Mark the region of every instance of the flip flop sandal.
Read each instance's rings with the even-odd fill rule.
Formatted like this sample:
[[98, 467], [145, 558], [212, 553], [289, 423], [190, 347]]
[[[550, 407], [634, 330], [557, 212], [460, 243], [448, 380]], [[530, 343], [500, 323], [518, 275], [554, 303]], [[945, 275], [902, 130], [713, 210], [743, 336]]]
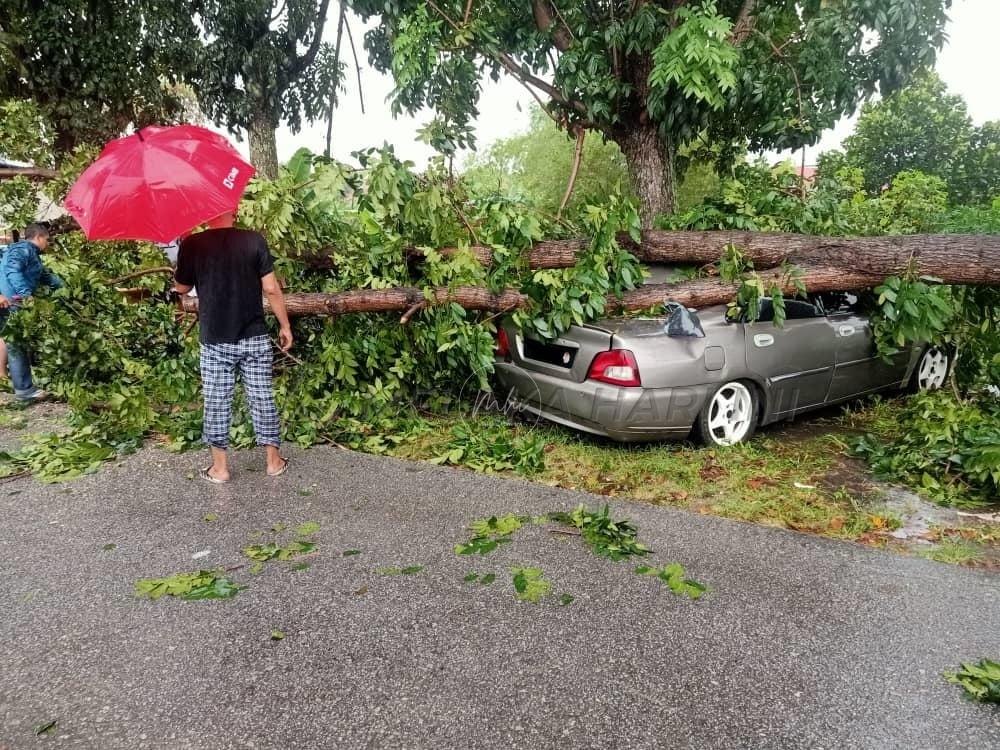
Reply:
[[286, 472], [290, 463], [290, 459], [284, 459], [284, 463], [282, 467], [278, 471], [271, 473], [273, 472], [268, 471], [267, 474], [270, 477], [278, 477]]
[[210, 472], [211, 466], [200, 469], [199, 473], [200, 477], [205, 480], [211, 483], [216, 484], [227, 484], [230, 480], [225, 480], [219, 479], [211, 475]]

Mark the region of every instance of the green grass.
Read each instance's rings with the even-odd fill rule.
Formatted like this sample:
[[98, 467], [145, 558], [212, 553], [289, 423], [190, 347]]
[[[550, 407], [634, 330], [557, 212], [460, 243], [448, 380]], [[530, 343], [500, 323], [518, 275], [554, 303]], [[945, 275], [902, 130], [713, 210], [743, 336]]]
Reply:
[[983, 559], [983, 551], [979, 546], [967, 541], [959, 541], [946, 539], [920, 554], [923, 557], [940, 562], [961, 565], [965, 565]]
[[[844, 538], [855, 538], [888, 522], [867, 510], [857, 498], [842, 489], [824, 486], [822, 480], [836, 463], [835, 450], [826, 435], [783, 440], [763, 435], [748, 444], [726, 449], [710, 449], [683, 443], [618, 444], [585, 436], [548, 424], [509, 426], [501, 417], [479, 417], [475, 429], [496, 434], [539, 437], [546, 442], [544, 468], [531, 478], [540, 483], [615, 497], [622, 497], [752, 522]], [[395, 456], [413, 459], [431, 459], [445, 449], [456, 417], [431, 418], [431, 429], [392, 450]]]
[[[525, 438], [544, 441], [544, 467], [529, 478], [539, 483], [693, 511], [863, 543], [912, 555], [913, 543], [895, 539], [888, 534], [902, 522], [881, 507], [882, 492], [869, 486], [870, 476], [859, 459], [851, 458], [850, 437], [867, 431], [890, 437], [898, 431], [901, 400], [872, 399], [853, 403], [832, 417], [799, 420], [786, 430], [766, 430], [749, 443], [731, 448], [708, 448], [678, 441], [629, 445], [598, 439], [543, 422], [535, 425], [509, 423], [501, 416], [480, 416], [472, 420], [451, 416], [428, 416], [427, 428], [391, 449], [397, 457], [419, 460], [433, 459], [448, 450], [454, 425], [463, 423], [486, 440]], [[954, 564], [1000, 569], [1000, 534], [975, 527], [941, 530], [934, 547], [916, 552], [931, 559]]]

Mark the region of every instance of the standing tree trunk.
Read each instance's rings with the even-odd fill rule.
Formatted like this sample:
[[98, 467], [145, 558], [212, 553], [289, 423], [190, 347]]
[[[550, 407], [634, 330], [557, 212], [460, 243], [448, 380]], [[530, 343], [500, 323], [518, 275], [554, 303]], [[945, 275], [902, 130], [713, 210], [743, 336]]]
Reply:
[[250, 156], [250, 160], [260, 176], [273, 180], [278, 177], [279, 164], [277, 155], [276, 140], [277, 119], [270, 113], [263, 111], [258, 111], [253, 117], [248, 126], [248, 133]]
[[642, 121], [633, 128], [619, 132], [615, 138], [625, 157], [634, 190], [639, 199], [642, 224], [643, 229], [653, 228], [655, 220], [659, 215], [673, 213], [675, 197], [675, 150], [672, 141], [661, 139], [654, 124]]

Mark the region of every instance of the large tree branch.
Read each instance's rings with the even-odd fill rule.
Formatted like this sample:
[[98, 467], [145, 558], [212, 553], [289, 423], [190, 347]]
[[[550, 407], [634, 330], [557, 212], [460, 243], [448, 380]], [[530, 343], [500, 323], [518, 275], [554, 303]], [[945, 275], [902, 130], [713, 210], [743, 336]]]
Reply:
[[[409, 286], [379, 290], [365, 289], [330, 294], [318, 293], [295, 293], [284, 296], [289, 316], [332, 316], [356, 313], [403, 312], [401, 323], [407, 324], [415, 314], [429, 306], [456, 303], [468, 310], [484, 311], [502, 314], [530, 307], [530, 297], [510, 288], [496, 294], [482, 287], [437, 288], [431, 291], [429, 300], [423, 291]], [[609, 315], [619, 311], [637, 311], [655, 308], [667, 301], [673, 301], [694, 309], [726, 304], [736, 296], [739, 285], [716, 278], [703, 278], [671, 284], [650, 284], [625, 293], [620, 299], [608, 299], [604, 312]], [[881, 284], [885, 276], [821, 265], [803, 267], [797, 281], [812, 293], [867, 288]], [[763, 275], [764, 284], [780, 286], [787, 295], [795, 295], [798, 291], [795, 281], [782, 271], [773, 271]], [[184, 313], [198, 313], [198, 297], [183, 297], [180, 303]]]
[[[716, 263], [729, 245], [737, 248], [760, 269], [774, 268], [786, 263], [820, 267], [842, 266], [869, 276], [884, 278], [913, 271], [919, 274], [941, 277], [948, 283], [977, 285], [1000, 286], [1000, 235], [916, 235], [863, 238], [823, 237], [794, 234], [729, 231], [678, 231], [652, 230], [644, 232], [638, 245], [625, 233], [618, 236], [620, 245], [645, 263], [704, 265]], [[572, 267], [589, 244], [587, 239], [569, 239], [540, 242], [526, 252], [527, 266], [535, 269]], [[492, 251], [489, 247], [474, 246], [468, 249], [484, 266], [492, 263]], [[451, 247], [441, 251], [444, 256], [460, 251]]]
[[321, 0], [319, 8], [316, 14], [314, 35], [310, 44], [306, 51], [302, 56], [298, 56], [289, 68], [290, 72], [292, 78], [296, 78], [312, 64], [318, 53], [322, 43], [323, 32], [327, 18], [330, 0]]
[[[385, 289], [362, 289], [333, 293], [311, 293], [285, 294], [287, 313], [293, 317], [310, 315], [327, 316], [355, 313], [408, 312], [410, 317], [425, 306], [439, 306], [454, 302], [466, 309], [502, 313], [510, 312], [528, 306], [530, 298], [516, 290], [509, 289], [496, 293], [481, 287], [436, 287], [425, 294], [424, 290], [413, 287], [397, 287]], [[180, 301], [183, 311], [189, 313], [198, 313], [198, 298], [185, 296]], [[270, 310], [265, 297], [265, 309]]]
[[531, 0], [533, 15], [536, 27], [541, 31], [549, 33], [557, 49], [564, 52], [572, 45], [573, 35], [551, 0]]
[[576, 127], [576, 142], [573, 162], [567, 187], [556, 215], [557, 219], [561, 218], [562, 213], [568, 204], [572, 196], [579, 172], [582, 160], [583, 150], [586, 134], [585, 130], [581, 127]]
[[40, 168], [34, 167], [0, 167], [0, 180], [9, 179], [16, 177], [21, 176], [36, 180], [44, 180], [53, 179], [58, 176], [58, 171], [51, 169]]
[[756, 0], [745, 0], [734, 22], [730, 37], [734, 44], [738, 45], [743, 43], [750, 35], [754, 31], [755, 20], [754, 13], [756, 4]]
[[[549, 95], [554, 101], [561, 105], [584, 115], [588, 114], [586, 105], [579, 101], [570, 99], [557, 87], [526, 71], [511, 55], [498, 49], [494, 50], [477, 44], [476, 49], [482, 54], [494, 59], [512, 75], [523, 83], [532, 85]], [[462, 27], [444, 11], [432, 0], [427, 0], [429, 6], [456, 31], [462, 31]], [[586, 123], [585, 127], [592, 129], [600, 129], [592, 123]]]
[[[578, 100], [568, 98], [562, 91], [555, 86], [526, 71], [509, 54], [502, 52], [497, 52], [494, 56], [509, 73], [523, 82], [534, 86], [543, 91], [559, 104], [584, 115], [588, 114], [586, 105]], [[588, 128], [597, 128], [593, 123], [587, 123]]]

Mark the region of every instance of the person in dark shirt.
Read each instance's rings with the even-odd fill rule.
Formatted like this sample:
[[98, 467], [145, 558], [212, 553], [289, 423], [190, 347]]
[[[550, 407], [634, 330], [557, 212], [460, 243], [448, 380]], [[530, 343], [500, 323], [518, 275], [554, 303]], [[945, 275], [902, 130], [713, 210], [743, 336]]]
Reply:
[[175, 277], [176, 292], [186, 295], [194, 286], [198, 289], [201, 351], [201, 372], [205, 405], [204, 420], [204, 439], [211, 449], [213, 464], [202, 470], [202, 477], [214, 483], [224, 483], [230, 480], [227, 451], [229, 443], [232, 403], [237, 371], [241, 374], [258, 444], [266, 448], [268, 476], [280, 476], [287, 469], [288, 461], [280, 455], [280, 422], [272, 389], [272, 348], [265, 321], [262, 296], [266, 295], [280, 326], [279, 345], [283, 352], [292, 347], [293, 339], [282, 291], [273, 271], [273, 261], [263, 236], [256, 232], [234, 228], [235, 214], [227, 213], [210, 222], [208, 230], [188, 237], [181, 243]]

